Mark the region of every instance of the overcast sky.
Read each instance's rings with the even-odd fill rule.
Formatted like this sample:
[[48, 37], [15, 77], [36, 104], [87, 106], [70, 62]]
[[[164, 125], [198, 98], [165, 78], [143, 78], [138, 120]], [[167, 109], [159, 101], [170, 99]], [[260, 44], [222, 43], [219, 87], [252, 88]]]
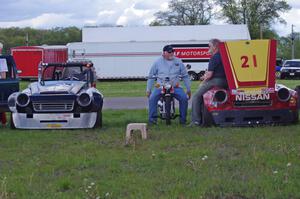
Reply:
[[[128, 26], [133, 26], [148, 25], [154, 18], [153, 14], [159, 10], [165, 10], [168, 6], [168, 0], [83, 0], [79, 1], [77, 0], [0, 0], [0, 27], [9, 27], [13, 26], [22, 27], [45, 28], [76, 26], [81, 28], [85, 25], [114, 24]], [[291, 32], [291, 24], [295, 24], [295, 31], [300, 32], [300, 0], [290, 0], [286, 1], [293, 7], [288, 13], [283, 13], [282, 17], [287, 21], [287, 25], [274, 24], [274, 27], [280, 35], [285, 36]], [[214, 21], [215, 25], [221, 22]]]

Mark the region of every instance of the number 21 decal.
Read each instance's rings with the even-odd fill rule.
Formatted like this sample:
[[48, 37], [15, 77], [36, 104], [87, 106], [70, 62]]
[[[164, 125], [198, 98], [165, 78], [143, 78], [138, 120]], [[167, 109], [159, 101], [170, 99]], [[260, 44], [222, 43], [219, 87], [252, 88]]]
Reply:
[[[243, 62], [241, 66], [243, 68], [249, 68], [249, 64], [248, 63], [249, 59], [248, 56], [242, 56], [241, 59]], [[257, 67], [257, 64], [256, 55], [254, 55], [252, 56], [253, 62], [254, 67]]]

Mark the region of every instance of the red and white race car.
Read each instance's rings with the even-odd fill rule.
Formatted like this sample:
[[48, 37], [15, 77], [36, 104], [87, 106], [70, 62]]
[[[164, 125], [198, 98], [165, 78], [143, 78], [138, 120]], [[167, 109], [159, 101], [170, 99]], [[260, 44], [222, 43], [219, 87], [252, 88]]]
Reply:
[[203, 96], [204, 100], [204, 106], [202, 110], [203, 125], [236, 126], [248, 126], [264, 124], [285, 124], [298, 122], [298, 92], [281, 84], [276, 84], [275, 79], [276, 51], [276, 40], [251, 40], [249, 41], [238, 41], [222, 42], [220, 46], [220, 51], [228, 83], [228, 88], [219, 88], [215, 87], [206, 92]]

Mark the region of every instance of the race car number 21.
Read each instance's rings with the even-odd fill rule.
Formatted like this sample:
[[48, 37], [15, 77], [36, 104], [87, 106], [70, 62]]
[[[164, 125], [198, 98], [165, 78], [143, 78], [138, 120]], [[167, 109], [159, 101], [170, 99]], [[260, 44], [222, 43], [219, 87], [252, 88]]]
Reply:
[[[241, 58], [240, 58], [242, 62], [242, 63], [241, 67], [244, 68], [249, 68], [250, 66], [248, 62], [249, 62], [249, 57], [247, 56], [241, 56]], [[253, 66], [256, 67], [257, 67], [257, 62], [256, 55], [253, 55], [252, 58], [253, 62]]]

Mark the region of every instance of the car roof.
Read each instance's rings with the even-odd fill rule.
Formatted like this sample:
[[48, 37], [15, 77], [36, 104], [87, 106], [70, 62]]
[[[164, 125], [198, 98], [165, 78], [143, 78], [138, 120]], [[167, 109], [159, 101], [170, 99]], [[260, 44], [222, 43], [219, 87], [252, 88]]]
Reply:
[[59, 67], [85, 67], [85, 66], [88, 67], [93, 67], [93, 63], [91, 62], [66, 62], [62, 63], [42, 63], [41, 65], [44, 67], [56, 66]]
[[287, 61], [298, 61], [296, 62], [300, 61], [300, 59], [291, 59], [289, 60], [284, 60]]

